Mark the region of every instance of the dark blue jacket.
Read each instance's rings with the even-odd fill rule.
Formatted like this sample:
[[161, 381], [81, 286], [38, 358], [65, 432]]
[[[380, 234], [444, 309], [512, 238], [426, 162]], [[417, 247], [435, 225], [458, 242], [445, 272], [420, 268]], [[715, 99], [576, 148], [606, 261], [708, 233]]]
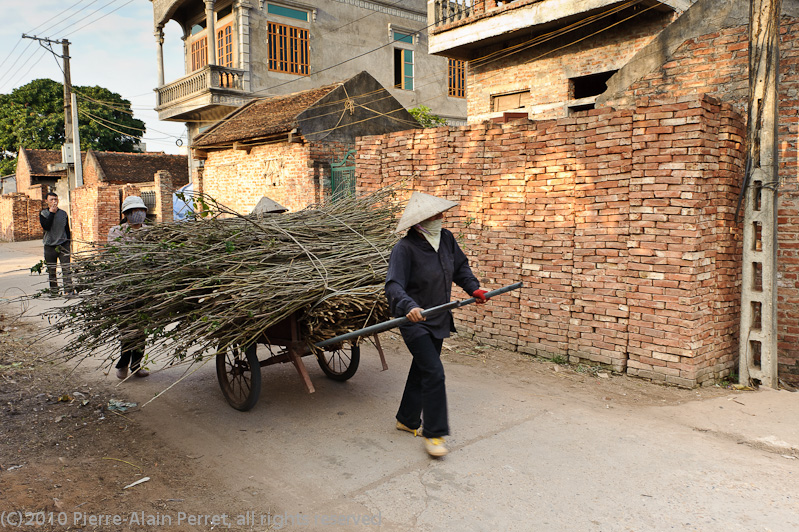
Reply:
[[[398, 242], [393, 249], [390, 258], [385, 289], [393, 317], [402, 317], [415, 307], [426, 309], [450, 302], [453, 281], [470, 295], [479, 288], [480, 284], [471, 271], [467, 259], [450, 231], [442, 228], [439, 251], [435, 251], [425, 238], [412, 228], [405, 237]], [[450, 333], [455, 331], [452, 313], [448, 311], [437, 315], [428, 317], [425, 321], [401, 326], [400, 330], [405, 340], [411, 340], [428, 333], [439, 339], [448, 337]]]

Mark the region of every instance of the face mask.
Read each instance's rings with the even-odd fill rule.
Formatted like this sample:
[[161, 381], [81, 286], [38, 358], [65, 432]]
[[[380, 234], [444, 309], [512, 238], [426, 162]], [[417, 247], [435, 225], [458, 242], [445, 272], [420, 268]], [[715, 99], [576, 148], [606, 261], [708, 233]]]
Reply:
[[146, 218], [146, 211], [142, 210], [135, 210], [126, 214], [127, 222], [132, 225], [136, 225], [143, 224]]
[[415, 226], [421, 234], [430, 244], [437, 253], [440, 245], [440, 237], [443, 218], [438, 219], [428, 220], [421, 222]]

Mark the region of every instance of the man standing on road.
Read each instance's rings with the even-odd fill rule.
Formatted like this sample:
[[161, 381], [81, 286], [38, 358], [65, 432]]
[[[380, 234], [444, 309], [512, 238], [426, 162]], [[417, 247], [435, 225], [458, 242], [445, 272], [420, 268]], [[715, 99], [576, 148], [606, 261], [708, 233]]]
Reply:
[[486, 303], [485, 293], [470, 268], [466, 257], [451, 232], [442, 228], [443, 213], [458, 203], [414, 191], [395, 232], [407, 231], [407, 235], [395, 245], [390, 256], [385, 291], [393, 317], [408, 317], [409, 323], [400, 326], [401, 334], [413, 358], [398, 413], [396, 428], [417, 435], [422, 432], [427, 453], [436, 458], [447, 454], [444, 438], [449, 432], [444, 369], [440, 357], [443, 340], [455, 331], [452, 313], [448, 311], [425, 318], [421, 310], [449, 303], [453, 282], [477, 299], [477, 303]]
[[46, 197], [48, 208], [41, 211], [39, 219], [44, 232], [43, 240], [44, 248], [44, 259], [47, 266], [50, 289], [53, 295], [58, 295], [58, 286], [56, 274], [56, 262], [60, 260], [63, 280], [63, 293], [69, 296], [72, 292], [72, 286], [70, 270], [70, 257], [71, 235], [68, 216], [64, 210], [58, 208], [59, 199], [57, 193], [49, 192]]

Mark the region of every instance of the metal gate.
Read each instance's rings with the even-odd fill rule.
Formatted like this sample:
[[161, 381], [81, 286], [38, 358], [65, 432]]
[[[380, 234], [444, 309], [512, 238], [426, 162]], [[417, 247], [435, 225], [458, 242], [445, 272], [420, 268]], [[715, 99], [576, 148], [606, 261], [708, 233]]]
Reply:
[[344, 197], [355, 195], [355, 149], [349, 149], [346, 153], [338, 162], [331, 162], [331, 187], [332, 199], [335, 200]]

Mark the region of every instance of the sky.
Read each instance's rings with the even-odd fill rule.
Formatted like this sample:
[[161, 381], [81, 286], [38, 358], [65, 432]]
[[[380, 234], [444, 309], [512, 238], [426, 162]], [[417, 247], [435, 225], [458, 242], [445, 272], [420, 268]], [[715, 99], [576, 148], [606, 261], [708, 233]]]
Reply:
[[[43, 48], [34, 40], [21, 38], [23, 33], [60, 41], [64, 38], [69, 40], [71, 83], [77, 86], [101, 86], [119, 94], [131, 102], [134, 117], [144, 121], [147, 127], [143, 140], [148, 151], [162, 151], [173, 154], [180, 153], [179, 138], [184, 146], [187, 138], [184, 123], [159, 121], [154, 108], [156, 104], [154, 89], [157, 85], [157, 47], [154, 35], [152, 3], [146, 0], [0, 0], [4, 21], [0, 28], [0, 93], [5, 94], [36, 79], [47, 78], [63, 83], [62, 60]], [[182, 32], [176, 22], [170, 22], [165, 29], [164, 58], [166, 84], [184, 76]], [[62, 55], [62, 47], [59, 43], [52, 48], [58, 55]]]

